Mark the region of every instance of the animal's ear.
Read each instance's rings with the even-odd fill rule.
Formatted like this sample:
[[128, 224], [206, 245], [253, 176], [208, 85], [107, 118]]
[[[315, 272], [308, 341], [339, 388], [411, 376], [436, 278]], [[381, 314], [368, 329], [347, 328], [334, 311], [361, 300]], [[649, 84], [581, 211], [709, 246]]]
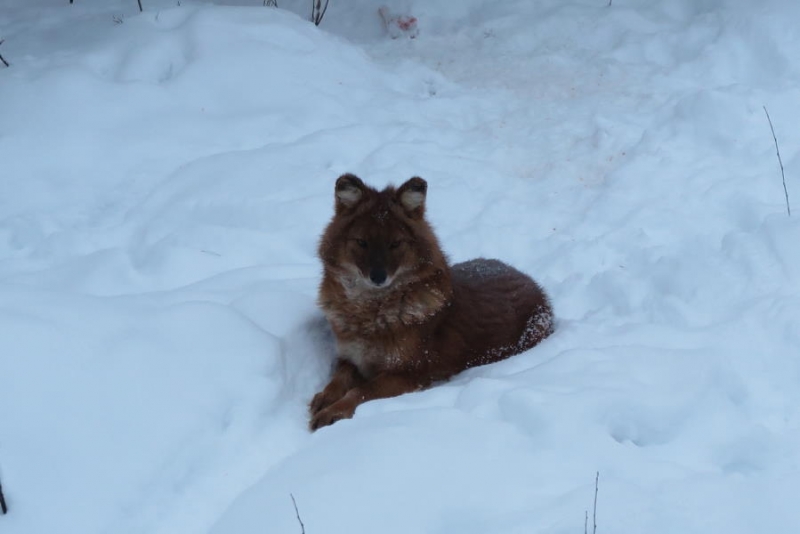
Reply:
[[427, 182], [423, 179], [419, 177], [413, 177], [400, 186], [397, 191], [396, 196], [400, 203], [411, 218], [420, 218], [424, 215], [426, 194], [427, 190]]
[[362, 180], [353, 174], [347, 173], [338, 178], [335, 186], [336, 206], [336, 212], [338, 212], [355, 207], [361, 200], [364, 196], [364, 192], [366, 187]]

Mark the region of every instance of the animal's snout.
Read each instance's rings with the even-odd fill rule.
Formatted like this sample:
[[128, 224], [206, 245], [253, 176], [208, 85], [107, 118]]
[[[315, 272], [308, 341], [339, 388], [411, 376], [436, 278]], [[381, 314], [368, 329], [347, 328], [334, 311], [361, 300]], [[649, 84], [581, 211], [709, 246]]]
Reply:
[[370, 270], [369, 277], [370, 279], [375, 285], [380, 286], [386, 281], [387, 277], [387, 273], [385, 269], [381, 268], [373, 268]]

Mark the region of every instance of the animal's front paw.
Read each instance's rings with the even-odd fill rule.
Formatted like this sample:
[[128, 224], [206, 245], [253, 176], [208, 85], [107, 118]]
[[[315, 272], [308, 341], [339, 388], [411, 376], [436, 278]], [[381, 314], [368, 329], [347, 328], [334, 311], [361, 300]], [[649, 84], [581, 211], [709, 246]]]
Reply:
[[309, 425], [311, 431], [315, 431], [321, 427], [328, 426], [342, 419], [347, 419], [352, 417], [355, 411], [357, 404], [344, 397], [328, 407], [323, 409], [312, 415]]
[[316, 394], [309, 405], [309, 411], [312, 417], [316, 415], [316, 414], [340, 400], [347, 392], [334, 387], [328, 386], [322, 391]]

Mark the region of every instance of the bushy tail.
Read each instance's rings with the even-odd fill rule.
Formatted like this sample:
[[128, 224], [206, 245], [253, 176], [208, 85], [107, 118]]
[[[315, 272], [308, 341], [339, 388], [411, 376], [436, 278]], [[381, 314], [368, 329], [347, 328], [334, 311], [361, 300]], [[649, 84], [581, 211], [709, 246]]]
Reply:
[[531, 348], [550, 335], [555, 331], [555, 324], [553, 312], [548, 301], [543, 304], [538, 305], [527, 321], [525, 328], [519, 342], [519, 347], [521, 351]]

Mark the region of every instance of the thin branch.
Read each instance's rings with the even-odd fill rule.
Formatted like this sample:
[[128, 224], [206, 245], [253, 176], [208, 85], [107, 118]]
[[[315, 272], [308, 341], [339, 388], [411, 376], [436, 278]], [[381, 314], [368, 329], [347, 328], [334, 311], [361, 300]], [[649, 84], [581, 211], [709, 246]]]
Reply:
[[311, 19], [317, 27], [320, 24], [328, 8], [329, 0], [326, 0], [323, 8], [321, 0], [312, 0], [312, 10]]
[[319, 21], [320, 23], [326, 13], [328, 7], [329, 1], [330, 0], [326, 0], [325, 3], [324, 8], [323, 8], [321, 13], [320, 13], [317, 25], [319, 25]]
[[788, 192], [785, 179], [785, 174], [784, 167], [782, 161], [774, 128], [769, 114], [765, 105], [763, 107], [766, 115], [770, 126], [776, 149], [776, 152], [780, 167], [781, 173], [787, 208], [787, 212], [790, 217], [791, 213]]
[[141, 0], [137, 0], [138, 4], [139, 11], [142, 12], [143, 12], [143, 9]]
[[597, 512], [597, 500], [599, 484], [599, 471], [597, 471], [596, 475], [595, 490], [593, 510], [593, 534], [596, 534], [597, 528], [596, 516]]
[[[10, 67], [10, 65], [3, 57], [1, 53], [0, 56], [0, 62], [6, 67]], [[2, 45], [3, 44], [5, 40], [4, 39], [0, 39], [0, 45]]]
[[2, 488], [2, 484], [0, 482], [0, 511], [3, 515], [7, 514], [8, 510]]
[[290, 492], [290, 497], [291, 497], [296, 514], [296, 516], [301, 528], [301, 534], [305, 534], [304, 524], [303, 523], [300, 516], [296, 502], [294, 496]]
[[588, 510], [586, 510], [585, 513], [584, 533], [584, 534], [588, 534]]

